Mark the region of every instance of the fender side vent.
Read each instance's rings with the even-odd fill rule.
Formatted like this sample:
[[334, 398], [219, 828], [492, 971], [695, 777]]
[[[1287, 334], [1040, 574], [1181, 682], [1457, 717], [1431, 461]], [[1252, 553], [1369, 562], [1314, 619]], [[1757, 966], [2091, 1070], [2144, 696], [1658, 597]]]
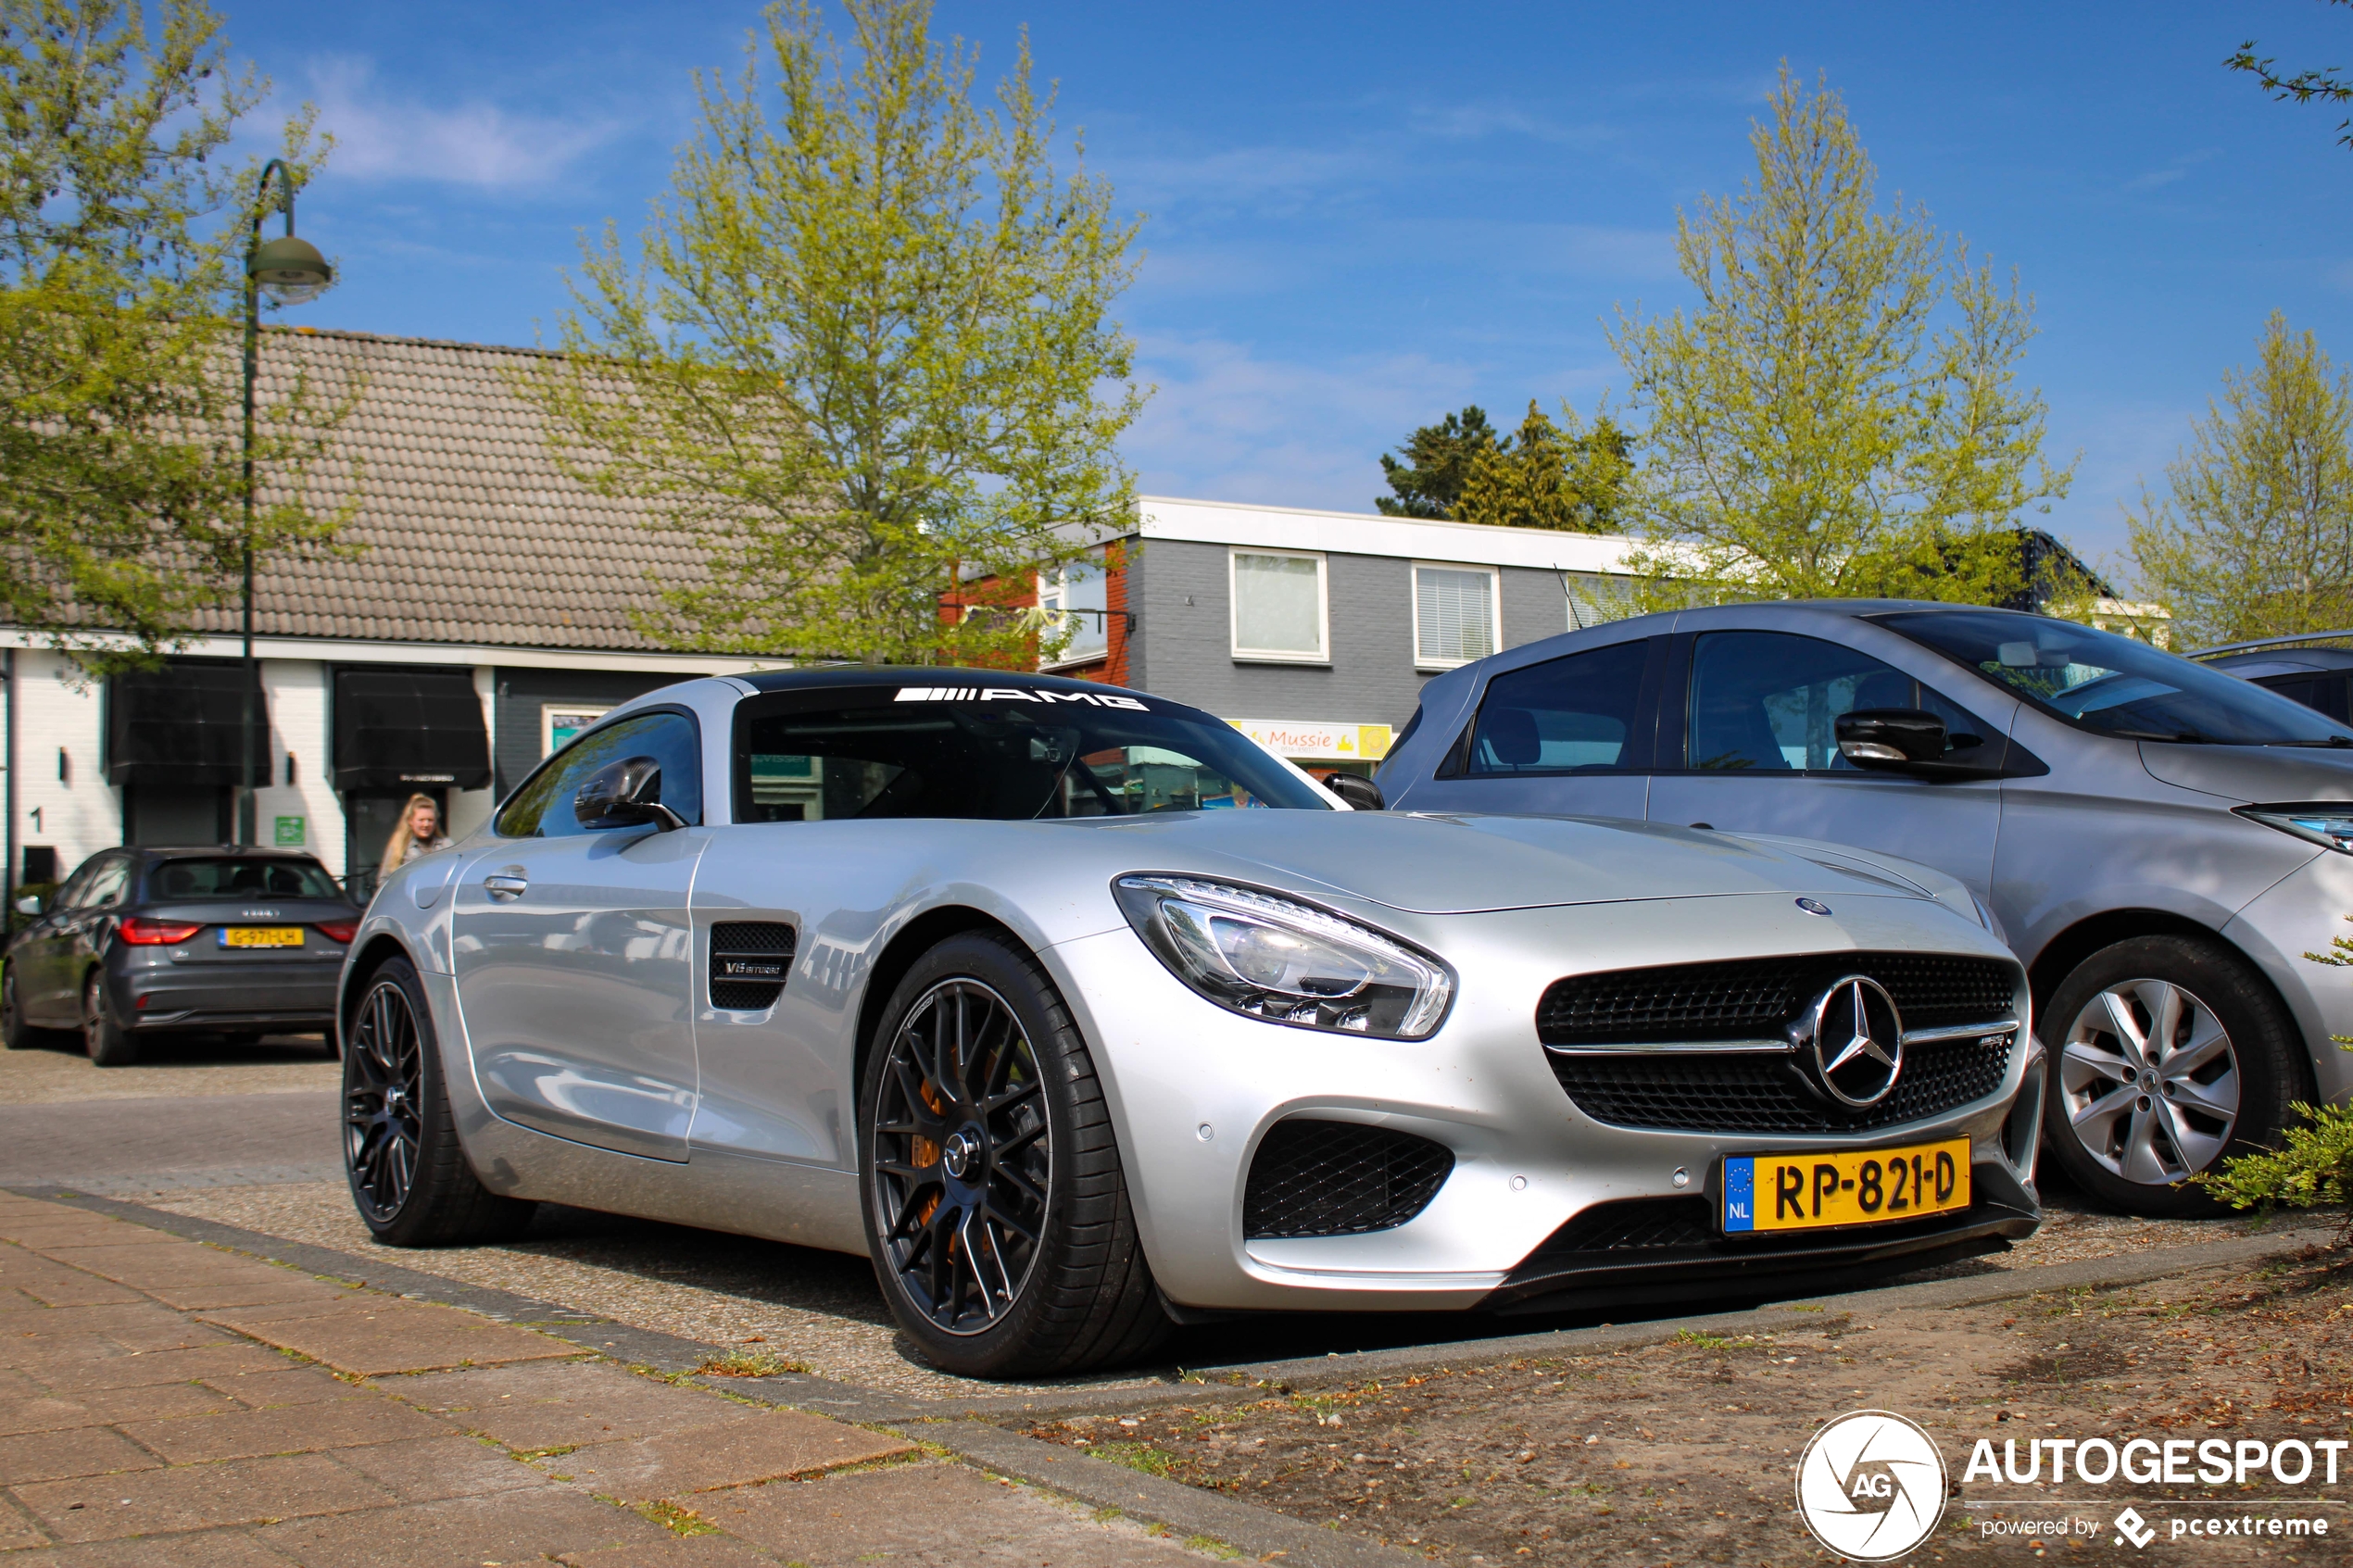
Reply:
[[1244, 1197], [1245, 1236], [1254, 1239], [1363, 1234], [1402, 1226], [1426, 1209], [1452, 1171], [1454, 1156], [1445, 1146], [1413, 1135], [1360, 1123], [1294, 1118], [1280, 1121], [1266, 1134], [1253, 1159]]
[[761, 1010], [774, 1005], [785, 988], [796, 946], [796, 928], [782, 922], [716, 922], [711, 927], [710, 991], [712, 1008], [726, 1010]]

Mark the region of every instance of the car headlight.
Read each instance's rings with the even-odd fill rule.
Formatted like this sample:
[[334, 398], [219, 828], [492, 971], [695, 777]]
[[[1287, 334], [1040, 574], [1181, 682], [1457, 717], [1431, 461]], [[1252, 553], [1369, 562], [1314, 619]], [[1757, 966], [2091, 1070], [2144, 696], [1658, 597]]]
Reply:
[[1246, 1016], [1302, 1027], [1390, 1038], [1419, 1039], [1436, 1031], [1452, 1000], [1453, 976], [1441, 962], [1374, 930], [1307, 905], [1239, 886], [1166, 875], [1136, 875], [1118, 878], [1113, 889], [1127, 919], [1149, 947], [1180, 980], [1211, 1001]]
[[2353, 854], [2353, 804], [2317, 803], [2309, 805], [2252, 805], [2236, 808], [2234, 814], [2341, 853]]

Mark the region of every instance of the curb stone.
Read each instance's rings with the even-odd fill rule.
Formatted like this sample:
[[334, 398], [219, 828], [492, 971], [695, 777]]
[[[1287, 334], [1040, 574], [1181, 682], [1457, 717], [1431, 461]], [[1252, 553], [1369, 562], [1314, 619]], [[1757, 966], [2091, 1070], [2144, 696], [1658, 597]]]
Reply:
[[[950, 1400], [914, 1399], [803, 1373], [756, 1378], [686, 1377], [694, 1386], [759, 1403], [806, 1410], [938, 1447], [980, 1468], [1192, 1536], [1204, 1537], [1294, 1568], [1390, 1568], [1424, 1558], [1364, 1536], [1312, 1525], [1257, 1504], [1146, 1473], [990, 1424], [988, 1418], [1050, 1416], [1175, 1403], [1232, 1403], [1265, 1399], [1288, 1390], [1529, 1357], [1604, 1353], [1664, 1342], [1684, 1333], [1727, 1336], [1811, 1330], [1879, 1311], [1963, 1307], [2067, 1289], [2127, 1286], [2204, 1268], [2223, 1267], [2294, 1251], [2331, 1235], [2328, 1226], [2285, 1225], [2252, 1236], [1975, 1276], [1855, 1291], [1737, 1311], [1378, 1350], [1187, 1370], [1183, 1379], [1144, 1386]], [[3, 1190], [100, 1213], [389, 1293], [459, 1307], [496, 1320], [526, 1324], [593, 1352], [674, 1375], [692, 1374], [717, 1348], [498, 1290], [474, 1286], [324, 1248], [55, 1186], [8, 1186]]]

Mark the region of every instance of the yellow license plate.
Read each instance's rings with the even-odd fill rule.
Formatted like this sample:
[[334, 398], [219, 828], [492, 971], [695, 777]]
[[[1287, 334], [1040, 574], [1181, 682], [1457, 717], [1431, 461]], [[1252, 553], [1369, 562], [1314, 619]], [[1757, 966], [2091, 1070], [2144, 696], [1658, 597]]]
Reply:
[[1728, 1234], [1839, 1227], [1882, 1223], [1965, 1210], [1970, 1203], [1969, 1140], [1957, 1138], [1923, 1145], [1855, 1152], [1730, 1156], [1724, 1165], [1722, 1221]]
[[222, 928], [220, 933], [220, 946], [226, 947], [298, 947], [304, 946], [304, 932], [302, 927], [273, 927], [270, 928]]

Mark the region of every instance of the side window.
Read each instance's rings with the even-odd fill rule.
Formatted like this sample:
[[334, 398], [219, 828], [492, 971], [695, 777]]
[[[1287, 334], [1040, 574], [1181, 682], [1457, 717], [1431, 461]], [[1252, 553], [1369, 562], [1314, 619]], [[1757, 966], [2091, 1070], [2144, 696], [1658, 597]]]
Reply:
[[2265, 677], [2254, 683], [2343, 722], [2353, 721], [2353, 713], [2348, 712], [2346, 677], [2334, 673]]
[[1782, 633], [1731, 632], [1702, 634], [1692, 654], [1687, 739], [1687, 766], [1694, 770], [1752, 772], [1858, 770], [1839, 753], [1834, 729], [1836, 718], [1852, 710], [1869, 709], [1922, 709], [1944, 720], [1948, 732], [1947, 755], [1982, 745], [1986, 737], [1984, 724], [1908, 675], [1860, 652], [1825, 640]]
[[57, 909], [68, 909], [81, 907], [84, 901], [84, 895], [97, 874], [107, 862], [103, 857], [94, 857], [74, 872], [58, 889], [50, 907]]
[[693, 721], [678, 713], [658, 712], [632, 717], [585, 735], [544, 764], [510, 800], [497, 818], [497, 830], [503, 837], [567, 836], [589, 833], [578, 823], [573, 802], [582, 784], [609, 764], [632, 757], [649, 756], [661, 763], [660, 798], [689, 824], [701, 822], [702, 797], [698, 731]]
[[1463, 771], [1466, 777], [1503, 776], [1615, 769], [1640, 765], [1633, 749], [1642, 674], [1648, 657], [1648, 641], [1639, 639], [1536, 664], [1494, 677], [1484, 695]]
[[81, 896], [80, 902], [86, 907], [108, 907], [122, 902], [130, 870], [130, 861], [119, 855], [101, 866]]

